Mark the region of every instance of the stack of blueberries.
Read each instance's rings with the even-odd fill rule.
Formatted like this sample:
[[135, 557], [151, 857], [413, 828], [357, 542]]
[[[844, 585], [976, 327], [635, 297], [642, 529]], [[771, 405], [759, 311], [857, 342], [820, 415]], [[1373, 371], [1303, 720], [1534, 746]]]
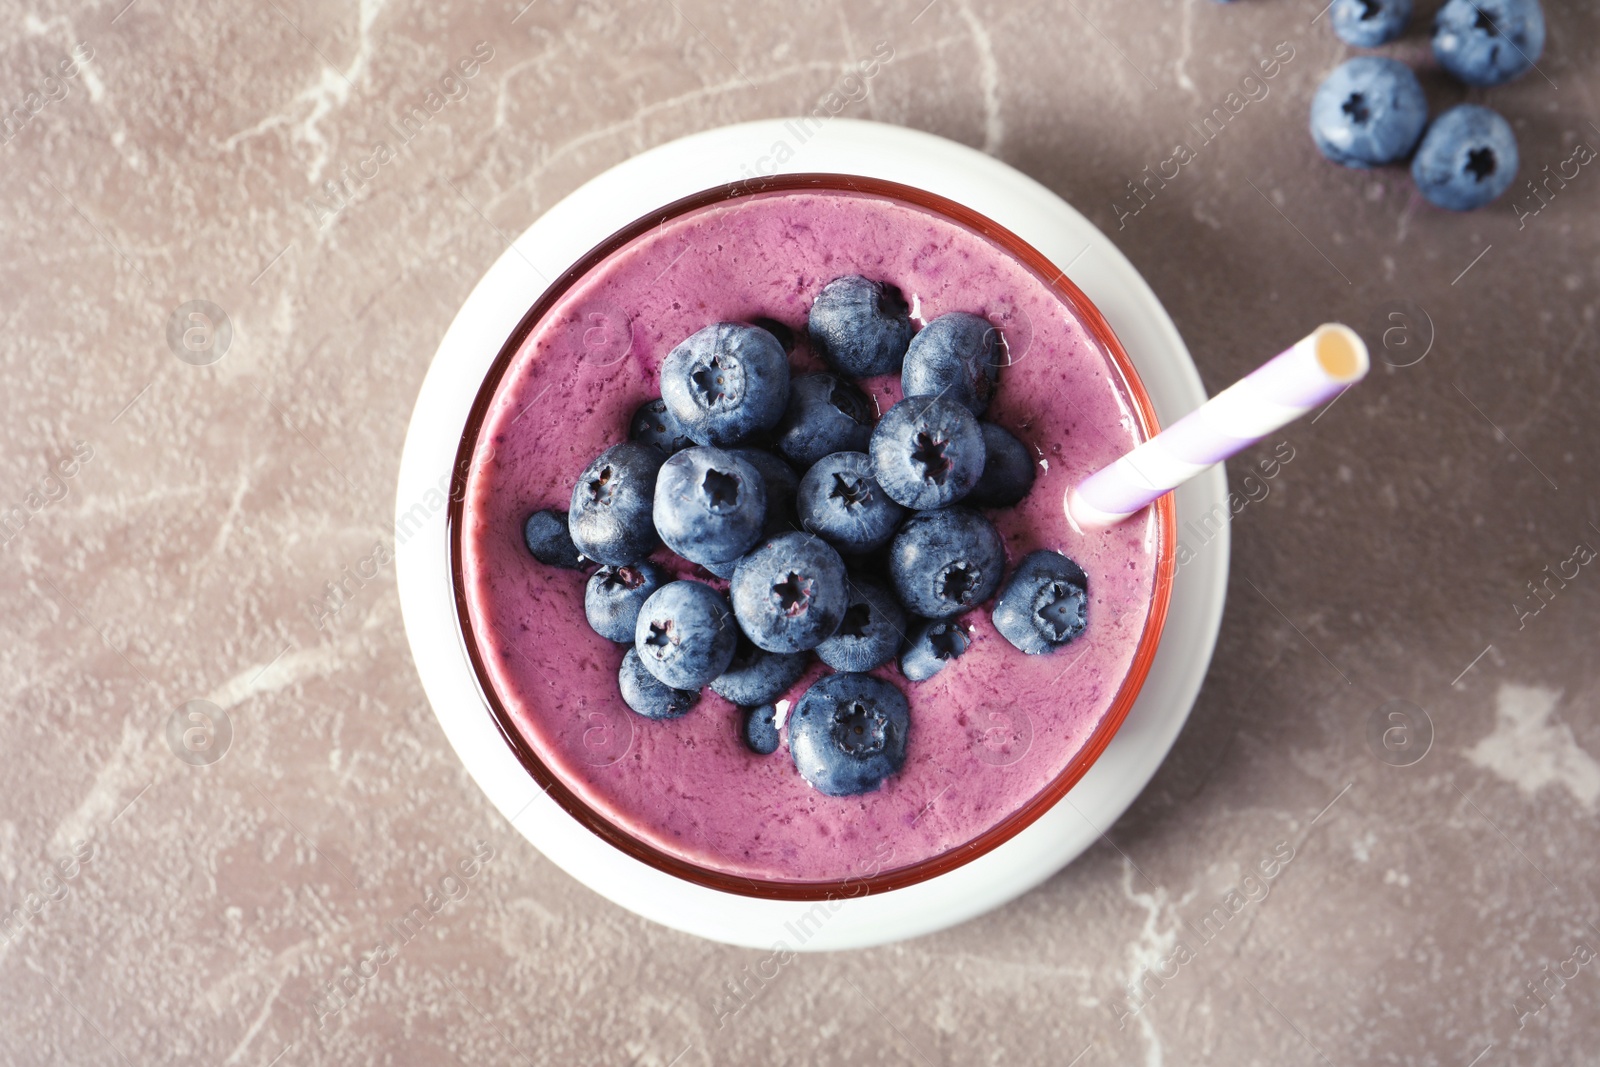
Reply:
[[[704, 686], [741, 708], [742, 735], [751, 751], [769, 755], [780, 745], [776, 700], [805, 674], [812, 653], [834, 671], [811, 686], [786, 718], [790, 751], [800, 775], [826, 795], [870, 792], [903, 765], [909, 720], [907, 699], [895, 684], [868, 672], [896, 660], [907, 682], [924, 682], [966, 651], [974, 631], [960, 616], [998, 595], [991, 615], [997, 631], [1025, 654], [1051, 653], [1084, 632], [1087, 577], [1073, 560], [1047, 549], [1025, 556], [1002, 588], [1006, 560], [1001, 537], [979, 508], [1013, 507], [1031, 491], [1035, 473], [1029, 450], [1005, 428], [980, 420], [995, 392], [1005, 351], [997, 330], [978, 314], [946, 313], [915, 333], [906, 302], [894, 286], [851, 274], [826, 284], [810, 309], [806, 334], [832, 371], [790, 376], [791, 331], [774, 321], [713, 323], [673, 348], [660, 369], [660, 396], [637, 409], [627, 442], [612, 445], [589, 464], [574, 487], [569, 512], [537, 511], [527, 519], [523, 535], [531, 553], [545, 564], [579, 568], [598, 562], [585, 591], [589, 626], [608, 640], [630, 645], [618, 676], [622, 698], [641, 717], [670, 720], [691, 710]], [[880, 418], [854, 380], [899, 372], [904, 398]], [[729, 585], [726, 593], [702, 580], [679, 579], [649, 556], [662, 546]], [[887, 589], [867, 576], [888, 575]]]
[[[1411, 173], [1418, 190], [1430, 203], [1452, 210], [1471, 210], [1493, 201], [1514, 181], [1519, 162], [1516, 140], [1509, 123], [1494, 110], [1470, 103], [1451, 107], [1429, 124], [1424, 93], [1413, 71], [1392, 57], [1362, 56], [1343, 63], [1321, 84], [1313, 100], [1310, 125], [1313, 138], [1325, 157], [1347, 166], [1366, 168], [1411, 159]], [[1539, 0], [1448, 0], [1435, 16], [1432, 40], [1433, 53], [1443, 69], [1467, 85], [1485, 87], [1506, 83], [1534, 68], [1545, 44], [1546, 26]], [[1335, 30], [1347, 43], [1373, 48], [1399, 37], [1412, 15], [1413, 0], [1333, 0], [1328, 14]]]

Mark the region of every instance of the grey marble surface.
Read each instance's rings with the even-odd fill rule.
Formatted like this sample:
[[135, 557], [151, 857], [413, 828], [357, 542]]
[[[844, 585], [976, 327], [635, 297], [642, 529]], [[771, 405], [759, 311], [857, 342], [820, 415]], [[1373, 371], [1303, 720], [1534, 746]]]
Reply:
[[[1538, 203], [1524, 187], [1476, 215], [1448, 216], [1419, 201], [1402, 169], [1355, 173], [1321, 163], [1304, 129], [1313, 88], [1346, 53], [1311, 0], [830, 3], [312, 2], [7, 4], [0, 39], [0, 99], [13, 111], [0, 150], [4, 377], [0, 763], [1, 1061], [10, 1064], [514, 1064], [890, 1063], [1563, 1065], [1600, 1062], [1598, 662], [1600, 579], [1574, 546], [1599, 546], [1596, 342], [1598, 177], [1589, 166]], [[511, 236], [591, 175], [645, 148], [716, 124], [807, 111], [882, 40], [895, 56], [842, 113], [925, 129], [985, 150], [1047, 184], [1108, 231], [1165, 301], [1213, 390], [1325, 318], [1362, 327], [1382, 358], [1361, 390], [1284, 434], [1296, 457], [1270, 481], [1244, 485], [1224, 629], [1205, 689], [1170, 759], [1131, 811], [1079, 862], [1009, 907], [939, 935], [871, 951], [796, 959], [726, 1019], [727, 988], [765, 957], [669, 933], [607, 904], [540, 857], [489, 807], [447, 746], [412, 671], [385, 552], [400, 445], [423, 372], [455, 309]], [[1494, 91], [1462, 91], [1436, 74], [1420, 28], [1385, 51], [1419, 64], [1433, 107], [1473, 98], [1510, 118], [1530, 177], [1600, 142], [1595, 7], [1554, 3], [1541, 71]], [[427, 928], [366, 979], [345, 972], [459, 863], [473, 869]], [[1368, 740], [1373, 715], [1397, 699], [1427, 712], [1434, 736], [1421, 761], [1395, 767]], [[195, 299], [224, 309], [232, 336], [180, 361], [167, 331]], [[194, 699], [223, 709], [232, 739], [175, 737], [168, 730]], [[1182, 143], [1194, 156], [1140, 206], [1126, 187]], [[367, 575], [332, 619], [307, 608], [347, 570]], [[1232, 113], [1227, 96], [1275, 49], [1293, 54]], [[403, 143], [390, 124], [433, 91], [436, 105]], [[1217, 106], [1230, 110], [1223, 133], [1197, 146], [1194, 128]], [[1247, 878], [1292, 849], [1270, 884]], [[337, 1011], [327, 991], [342, 980], [356, 991]]]

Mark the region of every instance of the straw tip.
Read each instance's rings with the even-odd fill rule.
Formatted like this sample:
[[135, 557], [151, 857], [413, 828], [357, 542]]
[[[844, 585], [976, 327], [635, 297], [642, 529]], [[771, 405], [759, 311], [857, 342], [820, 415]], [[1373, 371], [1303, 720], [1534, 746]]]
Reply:
[[1315, 354], [1318, 364], [1333, 381], [1344, 383], [1353, 383], [1363, 378], [1371, 367], [1367, 345], [1353, 329], [1341, 323], [1327, 323], [1318, 327], [1312, 335]]

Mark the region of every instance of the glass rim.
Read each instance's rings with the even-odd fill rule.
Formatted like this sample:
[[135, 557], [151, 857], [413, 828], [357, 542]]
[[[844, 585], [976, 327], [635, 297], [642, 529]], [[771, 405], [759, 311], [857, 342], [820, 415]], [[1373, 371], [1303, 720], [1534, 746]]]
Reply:
[[549, 285], [518, 322], [480, 383], [464, 424], [447, 499], [447, 549], [458, 630], [480, 692], [501, 735], [532, 779], [572, 818], [609, 845], [663, 873], [706, 888], [749, 897], [789, 901], [820, 901], [864, 896], [908, 887], [950, 872], [1005, 844], [1057, 804], [1097, 761], [1127, 717], [1151, 669], [1167, 617], [1176, 567], [1176, 504], [1170, 492], [1154, 503], [1159, 533], [1151, 605], [1132, 660], [1108, 712], [1068, 765], [1023, 806], [975, 837], [940, 854], [884, 872], [824, 881], [760, 879], [718, 870], [666, 852], [628, 832], [580, 797], [551, 769], [522, 734], [492, 682], [468, 608], [462, 541], [467, 478], [493, 398], [526, 338], [569, 290], [613, 253], [670, 219], [729, 200], [773, 192], [848, 192], [897, 200], [936, 214], [984, 237], [1023, 264], [1074, 312], [1106, 354], [1146, 441], [1160, 430], [1154, 407], [1130, 358], [1095, 304], [1040, 251], [986, 216], [942, 196], [896, 182], [840, 173], [801, 173], [749, 179], [709, 188], [657, 208], [602, 240]]

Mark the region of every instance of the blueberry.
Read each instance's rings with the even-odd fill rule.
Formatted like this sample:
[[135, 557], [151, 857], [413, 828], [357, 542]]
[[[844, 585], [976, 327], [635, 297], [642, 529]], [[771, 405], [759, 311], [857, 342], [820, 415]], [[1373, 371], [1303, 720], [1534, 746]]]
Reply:
[[532, 555], [541, 563], [569, 569], [582, 569], [586, 562], [582, 554], [574, 545], [568, 528], [568, 516], [566, 512], [550, 510], [542, 510], [531, 513], [524, 523], [523, 532], [524, 542]]
[[768, 539], [794, 530], [799, 526], [795, 510], [795, 497], [800, 478], [789, 465], [773, 453], [753, 448], [731, 449], [730, 452], [749, 463], [761, 477], [766, 497], [766, 519], [761, 536]]
[[771, 333], [786, 353], [792, 352], [796, 344], [796, 335], [794, 329], [776, 320], [764, 317], [750, 319], [750, 324]]
[[905, 615], [892, 594], [874, 583], [853, 579], [849, 583], [849, 603], [841, 623], [836, 633], [816, 647], [817, 656], [828, 666], [838, 671], [869, 671], [892, 660], [905, 636]]
[[970, 626], [953, 620], [924, 620], [912, 629], [900, 661], [901, 672], [910, 682], [922, 682], [932, 677], [967, 650], [973, 640]]
[[1079, 636], [1086, 628], [1087, 576], [1074, 561], [1054, 551], [1038, 550], [1027, 555], [1016, 568], [997, 600], [992, 616], [997, 631], [1022, 652], [1035, 655], [1052, 652]]
[[868, 552], [887, 543], [904, 517], [905, 510], [885, 493], [874, 478], [871, 459], [863, 452], [838, 452], [823, 458], [813, 466], [800, 481], [796, 501], [798, 517], [803, 528], [822, 537], [843, 552], [857, 553]]
[[1412, 178], [1421, 194], [1435, 206], [1458, 211], [1472, 210], [1497, 198], [1512, 184], [1519, 165], [1519, 155], [1515, 136], [1506, 120], [1491, 109], [1463, 103], [1445, 112], [1433, 122], [1423, 139], [1411, 166]]
[[610, 641], [631, 644], [634, 640], [637, 616], [644, 602], [658, 589], [672, 580], [664, 569], [648, 560], [636, 564], [621, 566], [602, 566], [589, 579], [585, 593], [585, 615], [590, 626], [596, 633]]
[[646, 669], [662, 682], [675, 688], [697, 690], [722, 674], [733, 658], [738, 632], [723, 595], [696, 581], [678, 580], [661, 587], [646, 600], [639, 613], [635, 630], [635, 647]]
[[663, 398], [667, 407], [697, 444], [723, 446], [737, 444], [757, 433], [772, 429], [783, 415], [789, 397], [789, 369], [785, 351], [772, 334], [758, 327], [736, 323], [718, 323], [700, 330], [672, 350], [662, 364], [660, 375]]
[[643, 403], [635, 412], [630, 422], [629, 439], [638, 443], [652, 446], [669, 455], [690, 446], [694, 443], [678, 420], [667, 408], [665, 401], [659, 397]]
[[788, 718], [789, 747], [797, 772], [818, 791], [830, 796], [848, 796], [872, 792], [904, 765], [910, 720], [907, 699], [892, 683], [868, 674], [838, 672], [819, 679], [798, 702]]
[[906, 507], [921, 510], [943, 507], [961, 500], [976, 486], [983, 472], [986, 458], [983, 435], [974, 416], [965, 408], [950, 400], [926, 396], [904, 398], [885, 414], [874, 431], [869, 447], [875, 479], [892, 500]]
[[682, 716], [698, 702], [699, 694], [693, 691], [672, 688], [655, 678], [646, 668], [636, 650], [629, 649], [623, 659], [619, 674], [619, 688], [624, 701], [637, 714], [650, 719], [670, 719]]
[[807, 656], [803, 653], [772, 653], [757, 647], [741, 634], [737, 643], [735, 654], [727, 670], [710, 684], [711, 690], [731, 703], [744, 707], [768, 704], [778, 699], [798, 681], [807, 668]]
[[846, 375], [858, 378], [889, 374], [899, 370], [912, 336], [909, 308], [899, 290], [891, 285], [852, 275], [834, 279], [822, 288], [809, 313], [807, 329], [812, 346], [828, 363]]
[[779, 732], [776, 722], [776, 707], [770, 704], [741, 709], [741, 737], [748, 748], [757, 755], [768, 755], [776, 751], [780, 744]]
[[719, 561], [698, 564], [702, 569], [714, 576], [726, 580], [731, 579], [742, 557], [735, 557], [733, 560]]
[[1411, 17], [1413, 6], [1412, 0], [1334, 0], [1328, 13], [1334, 32], [1346, 43], [1360, 47], [1376, 47], [1400, 37]]
[[1327, 159], [1350, 167], [1363, 168], [1394, 162], [1407, 156], [1415, 146], [1427, 122], [1427, 103], [1417, 78], [1407, 66], [1387, 57], [1363, 56], [1349, 60], [1335, 69], [1319, 87], [1311, 105], [1310, 130], [1316, 145]]
[[836, 550], [820, 539], [803, 533], [790, 533], [767, 541], [740, 561], [729, 588], [739, 625], [752, 642], [766, 651], [789, 653], [813, 649], [837, 630], [848, 604], [845, 567]]
[[1494, 86], [1513, 80], [1532, 68], [1541, 56], [1547, 29], [1539, 0], [1448, 0], [1435, 16], [1432, 44], [1434, 54], [1444, 69], [1465, 83], [1476, 86]]
[[963, 507], [916, 514], [906, 521], [890, 547], [890, 575], [895, 592], [907, 610], [928, 618], [941, 619], [950, 617], [986, 601], [1000, 585], [1005, 560], [1002, 540], [990, 522], [977, 512]]
[[760, 539], [766, 514], [766, 499], [763, 479], [752, 465], [730, 452], [717, 448], [698, 446], [679, 451], [664, 462], [658, 475], [652, 517], [661, 539], [670, 549], [691, 562], [710, 564], [738, 559]]
[[913, 338], [906, 354], [902, 375], [903, 396], [937, 395], [961, 404], [976, 416], [984, 412], [994, 392], [1000, 364], [998, 349], [999, 332], [986, 319], [974, 314], [955, 312], [935, 318]]
[[993, 508], [1014, 506], [1029, 495], [1035, 479], [1034, 458], [1028, 448], [1010, 432], [994, 423], [980, 423], [986, 456], [982, 474], [967, 499], [967, 504]]
[[792, 381], [788, 407], [778, 426], [775, 446], [785, 459], [800, 469], [808, 468], [824, 456], [841, 451], [864, 451], [871, 437], [875, 415], [869, 398], [852, 384], [832, 374], [820, 373], [798, 377]]
[[651, 516], [656, 477], [665, 456], [656, 448], [631, 442], [614, 445], [592, 462], [580, 476], [573, 490], [569, 522], [572, 539], [578, 551], [598, 562], [617, 566], [639, 562], [660, 544]]

